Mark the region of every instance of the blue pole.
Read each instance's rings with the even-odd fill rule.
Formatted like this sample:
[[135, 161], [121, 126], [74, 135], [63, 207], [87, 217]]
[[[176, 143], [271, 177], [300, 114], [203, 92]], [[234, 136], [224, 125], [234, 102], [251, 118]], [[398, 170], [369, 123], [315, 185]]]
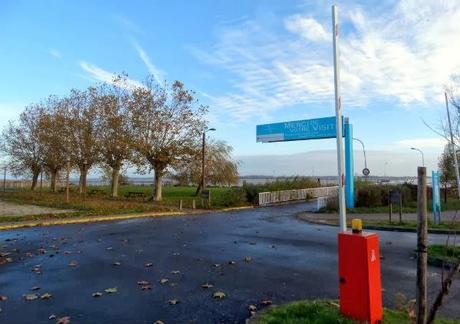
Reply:
[[348, 118], [346, 118], [344, 126], [345, 142], [345, 173], [346, 177], [345, 182], [346, 206], [348, 208], [354, 208], [355, 204], [354, 191], [354, 169], [353, 146], [353, 126], [349, 122]]

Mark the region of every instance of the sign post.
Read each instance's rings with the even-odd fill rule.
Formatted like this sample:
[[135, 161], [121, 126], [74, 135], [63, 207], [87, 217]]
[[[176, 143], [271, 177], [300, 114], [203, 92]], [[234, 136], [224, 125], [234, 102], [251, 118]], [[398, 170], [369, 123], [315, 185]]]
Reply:
[[337, 6], [333, 5], [332, 10], [333, 36], [333, 46], [334, 68], [334, 77], [335, 99], [336, 123], [337, 158], [338, 172], [338, 193], [339, 213], [340, 229], [344, 232], [347, 230], [346, 217], [345, 192], [344, 191], [345, 180], [344, 169], [344, 154], [342, 136], [342, 123], [340, 122], [342, 119], [342, 103], [340, 91], [340, 80], [339, 57], [339, 35], [338, 12]]
[[432, 171], [432, 203], [433, 219], [433, 223], [437, 225], [440, 223], [441, 213], [440, 191], [439, 176], [439, 171]]

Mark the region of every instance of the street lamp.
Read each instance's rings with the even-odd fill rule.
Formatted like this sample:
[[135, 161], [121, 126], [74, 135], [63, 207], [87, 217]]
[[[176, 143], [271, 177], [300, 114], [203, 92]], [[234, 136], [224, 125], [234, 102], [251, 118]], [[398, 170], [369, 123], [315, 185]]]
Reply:
[[424, 155], [423, 151], [417, 148], [413, 147], [411, 147], [411, 150], [414, 150], [420, 152], [422, 157], [422, 166], [425, 167], [424, 159]]
[[[368, 172], [367, 163], [365, 147], [364, 142], [357, 138], [353, 138], [353, 140], [355, 140], [359, 142], [362, 146], [364, 158], [364, 164], [366, 171], [367, 172]], [[365, 175], [367, 179], [367, 177], [369, 175]]]
[[200, 190], [200, 192], [204, 191], [205, 187], [205, 157], [206, 137], [206, 133], [210, 131], [216, 131], [216, 129], [214, 128], [210, 128], [208, 129], [204, 129], [202, 135], [202, 168]]

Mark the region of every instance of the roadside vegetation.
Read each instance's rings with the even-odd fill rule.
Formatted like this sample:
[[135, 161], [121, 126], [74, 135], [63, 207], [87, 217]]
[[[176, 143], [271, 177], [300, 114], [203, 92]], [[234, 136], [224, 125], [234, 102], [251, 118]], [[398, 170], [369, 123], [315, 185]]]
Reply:
[[[360, 322], [346, 318], [339, 313], [339, 306], [336, 302], [322, 301], [299, 301], [273, 307], [262, 312], [249, 322], [252, 324], [318, 324], [326, 323], [349, 324], [356, 324]], [[412, 314], [406, 310], [396, 310], [384, 309], [384, 313], [383, 324], [409, 324], [414, 322], [414, 318], [410, 316]], [[436, 319], [433, 323], [442, 324], [451, 324], [458, 323], [460, 321], [444, 319]]]

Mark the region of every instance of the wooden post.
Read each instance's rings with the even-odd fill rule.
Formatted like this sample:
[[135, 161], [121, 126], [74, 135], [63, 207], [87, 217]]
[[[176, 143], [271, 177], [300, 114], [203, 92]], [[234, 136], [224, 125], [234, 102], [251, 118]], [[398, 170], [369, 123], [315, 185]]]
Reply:
[[417, 276], [416, 299], [416, 304], [417, 308], [416, 313], [416, 324], [426, 324], [427, 318], [427, 192], [426, 171], [426, 167], [418, 167], [417, 210]]
[[196, 205], [195, 200], [194, 198], [192, 201], [192, 209], [196, 209]]
[[182, 210], [182, 207], [183, 203], [182, 198], [179, 202], [179, 210]]
[[399, 224], [402, 224], [402, 191], [399, 197]]

